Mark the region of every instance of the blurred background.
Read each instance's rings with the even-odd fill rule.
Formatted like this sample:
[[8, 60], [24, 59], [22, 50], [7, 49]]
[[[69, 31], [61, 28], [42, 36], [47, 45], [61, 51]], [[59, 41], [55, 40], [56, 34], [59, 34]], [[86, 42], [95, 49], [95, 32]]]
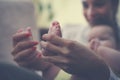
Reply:
[[[29, 26], [32, 27], [33, 35], [34, 35], [34, 39], [39, 40], [40, 40], [42, 34], [46, 33], [49, 27], [51, 22], [55, 20], [59, 21], [61, 24], [62, 29], [64, 29], [67, 25], [68, 29], [70, 26], [76, 26], [83, 27], [88, 25], [83, 15], [82, 6], [80, 0], [0, 0], [0, 38], [0, 61], [11, 62], [9, 63], [14, 63], [11, 55], [12, 45], [12, 36], [17, 30], [21, 28], [25, 28]], [[118, 23], [119, 21], [120, 16], [118, 15]], [[84, 25], [85, 26], [80, 26], [80, 25]], [[117, 13], [119, 14], [120, 12]], [[67, 29], [66, 30], [67, 32]]]

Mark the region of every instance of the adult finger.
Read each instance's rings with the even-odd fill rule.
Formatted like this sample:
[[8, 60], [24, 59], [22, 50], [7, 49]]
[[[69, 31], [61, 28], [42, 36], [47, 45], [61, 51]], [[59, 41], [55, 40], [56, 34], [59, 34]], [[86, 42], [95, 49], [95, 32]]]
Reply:
[[25, 30], [22, 28], [18, 30], [17, 29], [17, 33], [19, 33]]
[[66, 58], [62, 56], [45, 56], [41, 57], [42, 60], [52, 63], [56, 65], [64, 65], [69, 63], [69, 60]]
[[[31, 47], [33, 48], [30, 48], [26, 50], [20, 52], [14, 56], [14, 60], [17, 62], [25, 61], [29, 61], [30, 59], [29, 59], [31, 56], [34, 57], [33, 55], [37, 55], [37, 53], [35, 53], [36, 47]], [[31, 59], [31, 60], [32, 60], [33, 59]]]
[[12, 38], [13, 40], [13, 46], [17, 45], [16, 44], [24, 39], [26, 39], [30, 37], [31, 35], [29, 32], [25, 31], [26, 32], [22, 32], [14, 34]]
[[[56, 55], [61, 54], [61, 50], [62, 48], [56, 45], [52, 44], [49, 42], [41, 41], [40, 44], [43, 49], [42, 50], [43, 54], [50, 55]], [[49, 51], [49, 52], [48, 53], [48, 51]]]
[[68, 41], [54, 34], [45, 34], [42, 36], [43, 40], [44, 40], [48, 41], [57, 45], [61, 46], [66, 45], [67, 42]]
[[12, 55], [15, 55], [21, 51], [32, 47], [38, 44], [38, 42], [36, 41], [25, 41], [23, 42], [19, 42], [15, 47], [12, 52]]

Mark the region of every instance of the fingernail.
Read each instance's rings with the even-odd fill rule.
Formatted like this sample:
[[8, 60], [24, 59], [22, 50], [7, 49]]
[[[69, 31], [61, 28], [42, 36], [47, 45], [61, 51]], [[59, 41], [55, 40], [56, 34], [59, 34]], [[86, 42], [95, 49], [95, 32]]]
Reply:
[[28, 27], [25, 29], [30, 30], [31, 30], [31, 27]]
[[30, 37], [31, 35], [32, 34], [28, 33], [27, 32], [26, 37]]
[[32, 50], [36, 50], [36, 47], [32, 47]]
[[20, 29], [17, 31], [18, 33], [23, 31], [23, 29]]
[[39, 55], [38, 53], [36, 57], [38, 58], [41, 58], [42, 55], [39, 53]]
[[32, 44], [36, 45], [40, 42], [35, 41], [31, 43], [34, 43]]

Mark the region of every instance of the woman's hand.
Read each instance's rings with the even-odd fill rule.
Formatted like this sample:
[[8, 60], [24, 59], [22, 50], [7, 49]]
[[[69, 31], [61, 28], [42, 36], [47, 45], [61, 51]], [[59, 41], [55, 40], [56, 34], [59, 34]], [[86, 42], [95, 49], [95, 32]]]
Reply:
[[45, 41], [41, 41], [41, 46], [45, 49], [49, 50], [51, 53], [55, 53], [48, 56], [43, 56], [43, 58], [44, 60], [52, 63], [58, 66], [65, 71], [69, 73], [83, 77], [83, 76], [89, 78], [91, 78], [91, 80], [107, 80], [109, 76], [109, 72], [108, 68], [104, 62], [97, 56], [96, 56], [94, 52], [93, 52], [89, 49], [77, 42], [69, 40], [64, 39], [57, 36], [53, 34], [45, 34], [43, 37], [44, 40], [46, 40], [46, 43]]
[[[36, 50], [36, 46], [38, 43], [38, 42], [33, 40], [32, 35], [31, 28], [27, 28], [26, 30], [21, 29], [17, 31], [17, 33], [13, 35], [13, 48], [12, 55], [14, 56], [14, 60], [21, 66], [34, 69], [44, 70], [49, 67], [53, 65], [52, 64], [47, 62], [42, 61], [41, 57], [43, 56], [42, 54], [50, 53], [47, 49], [46, 51], [43, 47], [41, 51]], [[62, 37], [60, 26], [60, 24], [56, 21], [54, 21], [50, 27], [48, 33], [49, 34], [54, 34], [58, 36]]]
[[28, 30], [20, 30], [15, 34], [13, 36], [13, 47], [12, 54], [14, 58], [15, 61], [21, 66], [32, 69], [36, 69], [43, 70], [47, 68], [48, 67], [48, 63], [46, 63], [43, 61], [42, 61], [40, 57], [42, 56], [40, 51], [36, 50], [36, 46], [38, 43], [38, 42], [33, 40], [32, 38], [32, 34], [30, 28], [26, 29]]

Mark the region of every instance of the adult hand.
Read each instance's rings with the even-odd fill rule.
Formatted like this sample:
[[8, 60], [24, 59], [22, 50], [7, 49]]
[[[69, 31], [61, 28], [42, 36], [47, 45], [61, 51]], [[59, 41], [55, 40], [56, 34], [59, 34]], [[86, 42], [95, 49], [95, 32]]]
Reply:
[[65, 71], [74, 75], [80, 76], [83, 77], [83, 76], [87, 78], [92, 78], [89, 80], [108, 80], [109, 76], [109, 71], [107, 66], [102, 59], [97, 56], [96, 56], [94, 52], [77, 42], [69, 40], [67, 40], [53, 34], [45, 34], [43, 37], [44, 40], [46, 40], [46, 43], [45, 41], [41, 41], [41, 46], [46, 49], [53, 53], [55, 53], [49, 56], [43, 56], [42, 60], [43, 58], [44, 60], [52, 63], [58, 66]]
[[31, 40], [32, 36], [30, 32], [30, 30], [24, 30], [26, 31], [22, 30], [20, 30], [15, 34], [13, 36], [13, 47], [12, 54], [14, 58], [14, 59], [19, 65], [27, 68], [33, 69], [46, 70], [44, 69], [48, 68], [49, 63], [47, 63], [41, 60], [40, 55], [42, 56], [40, 51], [36, 50], [36, 46], [38, 43], [38, 42], [33, 40], [32, 38]]
[[[29, 68], [36, 69], [44, 70], [50, 66], [52, 66], [52, 64], [47, 62], [42, 61], [40, 57], [42, 56], [41, 53], [45, 55], [46, 53], [50, 53], [49, 51], [43, 48], [42, 48], [41, 52], [35, 49], [37, 48], [35, 46], [39, 43], [37, 42], [32, 39], [32, 35], [31, 28], [27, 28], [26, 30], [20, 29], [22, 30], [18, 30], [18, 31], [15, 35], [14, 33], [13, 40], [13, 48], [12, 55], [14, 56], [14, 60], [21, 66]], [[54, 34], [58, 36], [62, 37], [61, 30], [59, 22], [55, 21], [54, 21], [50, 27], [48, 33], [49, 34]]]

